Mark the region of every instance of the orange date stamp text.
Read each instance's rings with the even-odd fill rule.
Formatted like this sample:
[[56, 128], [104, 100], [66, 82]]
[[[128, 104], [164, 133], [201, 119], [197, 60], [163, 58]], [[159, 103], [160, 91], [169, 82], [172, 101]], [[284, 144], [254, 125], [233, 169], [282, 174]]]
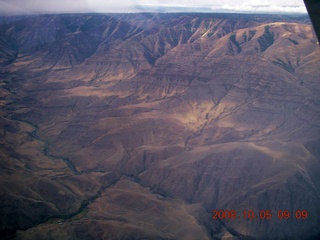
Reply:
[[213, 210], [212, 213], [212, 219], [217, 220], [221, 220], [225, 219], [229, 220], [242, 219], [247, 219], [251, 220], [255, 219], [270, 220], [273, 218], [276, 218], [282, 220], [294, 219], [301, 220], [305, 220], [307, 219], [309, 214], [306, 210], [297, 210], [293, 212], [291, 212], [288, 210], [279, 210], [275, 212], [273, 212], [270, 210], [262, 210], [258, 211], [248, 210], [244, 210], [241, 212], [234, 210]]

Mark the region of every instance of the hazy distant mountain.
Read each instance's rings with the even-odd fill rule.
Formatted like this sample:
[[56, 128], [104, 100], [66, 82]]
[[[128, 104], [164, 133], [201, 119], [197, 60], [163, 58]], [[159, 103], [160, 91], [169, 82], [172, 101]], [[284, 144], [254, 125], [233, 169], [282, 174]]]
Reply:
[[[9, 239], [257, 239], [318, 239], [320, 219], [320, 108], [320, 51], [308, 18], [303, 16], [180, 13], [164, 14], [142, 14], [80, 15], [54, 15], [2, 18], [0, 27], [1, 117], [0, 161], [1, 167], [0, 207], [1, 234]], [[235, 219], [212, 220], [213, 210], [236, 211]]]
[[178, 6], [170, 5], [166, 6], [156, 5], [138, 5], [134, 6], [126, 11], [137, 12], [151, 12], [170, 13], [177, 12], [188, 13], [192, 12], [205, 13], [237, 13], [235, 14], [244, 13], [260, 13], [271, 14], [269, 13], [278, 14], [307, 14], [306, 9], [304, 5], [301, 6], [297, 5], [248, 5], [239, 3], [241, 4], [212, 5], [192, 7], [190, 6]]

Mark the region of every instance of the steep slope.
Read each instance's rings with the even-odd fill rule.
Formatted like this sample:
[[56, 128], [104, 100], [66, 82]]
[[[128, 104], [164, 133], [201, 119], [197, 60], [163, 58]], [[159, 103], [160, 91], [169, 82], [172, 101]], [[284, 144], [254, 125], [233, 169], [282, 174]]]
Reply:
[[[111, 15], [52, 15], [10, 19], [0, 28], [3, 42], [0, 46], [4, 50], [1, 85], [1, 167], [1, 205], [6, 214], [1, 216], [1, 232], [17, 239], [196, 239], [224, 239], [228, 238], [249, 239], [316, 239], [319, 235], [320, 211], [319, 112], [319, 99], [320, 51], [308, 20], [303, 16], [294, 17], [209, 14], [117, 14]], [[212, 212], [214, 210], [237, 210], [237, 219], [212, 220]], [[279, 220], [278, 210], [291, 212], [291, 218]], [[260, 211], [271, 210], [272, 219], [261, 219]], [[243, 211], [254, 210], [256, 218], [252, 219], [244, 218]], [[307, 219], [297, 219], [296, 212], [308, 211]]]

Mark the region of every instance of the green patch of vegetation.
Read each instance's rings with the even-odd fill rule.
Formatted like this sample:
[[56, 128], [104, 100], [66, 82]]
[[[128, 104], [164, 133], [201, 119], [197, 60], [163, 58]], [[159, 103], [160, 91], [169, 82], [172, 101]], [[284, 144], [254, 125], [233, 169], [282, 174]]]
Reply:
[[232, 34], [229, 39], [230, 39], [231, 42], [235, 45], [237, 49], [237, 53], [240, 53], [242, 49], [240, 45], [237, 41], [236, 38], [236, 34]]
[[290, 38], [287, 39], [295, 45], [299, 45], [299, 43], [297, 41]]
[[276, 58], [276, 61], [272, 61], [273, 64], [282, 68], [290, 73], [294, 73], [295, 70], [293, 66], [292, 65], [291, 61], [289, 60], [286, 62], [278, 58]]

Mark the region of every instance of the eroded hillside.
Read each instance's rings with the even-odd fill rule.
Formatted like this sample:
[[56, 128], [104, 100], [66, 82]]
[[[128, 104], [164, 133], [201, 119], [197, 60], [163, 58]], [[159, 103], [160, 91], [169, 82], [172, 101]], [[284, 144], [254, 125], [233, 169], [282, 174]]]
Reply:
[[[320, 150], [320, 97], [320, 50], [308, 20], [305, 16], [296, 17], [208, 14], [124, 14], [120, 15], [52, 15], [7, 18], [1, 19], [0, 34], [1, 70], [1, 175], [0, 204], [2, 211], [0, 218], [2, 235], [17, 239], [223, 239], [317, 239], [319, 235], [320, 211]], [[213, 209], [224, 210], [237, 210], [238, 219], [212, 220]], [[277, 219], [278, 210], [289, 210], [292, 214], [291, 219]], [[243, 218], [243, 211], [253, 210], [258, 217], [251, 220]], [[271, 210], [273, 219], [260, 219], [260, 210]], [[306, 219], [295, 219], [295, 211], [305, 210], [309, 213]]]

